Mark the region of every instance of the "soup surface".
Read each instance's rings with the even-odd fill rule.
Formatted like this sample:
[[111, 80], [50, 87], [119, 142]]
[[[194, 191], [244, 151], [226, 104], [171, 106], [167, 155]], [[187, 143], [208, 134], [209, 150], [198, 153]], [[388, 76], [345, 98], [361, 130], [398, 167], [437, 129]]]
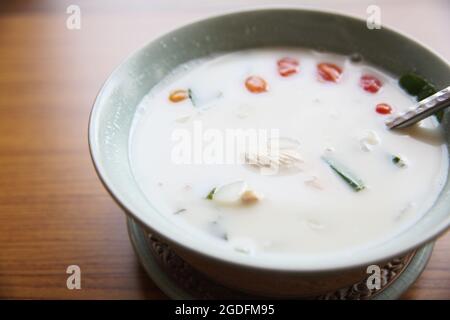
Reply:
[[442, 188], [448, 171], [447, 151], [433, 118], [426, 119], [414, 128], [403, 131], [389, 131], [384, 124], [392, 116], [414, 105], [414, 100], [399, 87], [395, 78], [356, 59], [300, 49], [275, 48], [237, 52], [188, 63], [175, 70], [142, 100], [135, 117], [130, 138], [130, 160], [135, 177], [143, 193], [158, 211], [194, 237], [202, 237], [239, 254], [255, 255], [267, 253], [303, 255], [307, 256], [365, 249], [390, 239], [419, 220], [433, 204]]

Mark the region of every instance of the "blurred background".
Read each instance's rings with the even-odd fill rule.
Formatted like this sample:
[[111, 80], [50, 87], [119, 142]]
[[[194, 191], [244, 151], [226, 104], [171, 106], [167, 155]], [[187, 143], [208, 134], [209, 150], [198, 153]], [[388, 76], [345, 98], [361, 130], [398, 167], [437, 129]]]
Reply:
[[[393, 27], [417, 39], [435, 50], [446, 59], [450, 60], [450, 38], [446, 35], [450, 27], [450, 0], [422, 0], [326, 0], [306, 1], [220, 0], [134, 0], [6, 1], [0, 2], [0, 298], [145, 298], [158, 299], [166, 298], [140, 268], [128, 239], [124, 215], [101, 186], [90, 160], [87, 143], [87, 126], [90, 109], [100, 87], [114, 67], [129, 54], [158, 35], [190, 21], [231, 10], [271, 4], [299, 5], [304, 7], [323, 8], [367, 18], [367, 7], [372, 4], [381, 7], [381, 24]], [[450, 298], [450, 235], [446, 234], [437, 242], [431, 262], [419, 280], [405, 295], [404, 299], [425, 298]], [[66, 267], [72, 264], [79, 265], [82, 271], [82, 290], [68, 290], [66, 286]], [[65, 26], [69, 15], [66, 11], [70, 5], [77, 5], [81, 11], [80, 30], [70, 30]]]

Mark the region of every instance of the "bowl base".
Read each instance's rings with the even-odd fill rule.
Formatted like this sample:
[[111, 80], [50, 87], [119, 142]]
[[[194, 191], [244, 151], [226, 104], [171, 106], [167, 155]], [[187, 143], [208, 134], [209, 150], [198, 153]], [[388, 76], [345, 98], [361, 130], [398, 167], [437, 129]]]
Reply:
[[[128, 217], [127, 222], [129, 236], [135, 251], [144, 269], [157, 286], [170, 298], [175, 299], [250, 299], [267, 298], [248, 294], [226, 287], [211, 280], [188, 264], [165, 244], [150, 234], [134, 220]], [[311, 297], [310, 299], [340, 300], [397, 299], [414, 283], [426, 266], [432, 252], [434, 243], [430, 243], [408, 254], [401, 258], [395, 259], [384, 266], [381, 271], [382, 278], [380, 290], [371, 290], [366, 287], [366, 278], [351, 286], [317, 297]]]

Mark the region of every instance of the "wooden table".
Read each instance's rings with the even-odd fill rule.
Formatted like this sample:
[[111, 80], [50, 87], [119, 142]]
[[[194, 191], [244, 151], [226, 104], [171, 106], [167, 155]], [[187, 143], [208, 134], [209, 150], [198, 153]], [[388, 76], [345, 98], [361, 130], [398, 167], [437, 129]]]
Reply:
[[[80, 1], [39, 1], [39, 5], [24, 1], [0, 3], [0, 298], [89, 298], [160, 299], [165, 297], [140, 268], [128, 239], [124, 215], [111, 199], [98, 180], [90, 160], [87, 143], [87, 126], [90, 109], [97, 92], [112, 69], [128, 54], [158, 34], [192, 19], [223, 10], [238, 7], [234, 1], [200, 1], [188, 4], [173, 0], [143, 1]], [[405, 295], [405, 299], [438, 298], [450, 299], [450, 233], [437, 242], [433, 256], [427, 268], [419, 280]], [[66, 286], [66, 267], [73, 264], [80, 265], [82, 272], [82, 290], [68, 290]], [[66, 25], [66, 7], [73, 3], [80, 5], [82, 16], [81, 30], [67, 30]], [[363, 2], [338, 4], [323, 0], [322, 5], [363, 15], [367, 5]], [[445, 15], [435, 7], [435, 23], [449, 23], [448, 9]], [[425, 39], [435, 30], [422, 28], [415, 36]], [[439, 49], [446, 57], [450, 56], [449, 47], [440, 45]], [[423, 4], [418, 3], [411, 14], [424, 12]], [[385, 15], [393, 21], [395, 14], [388, 10]], [[434, 6], [446, 4], [437, 1]]]

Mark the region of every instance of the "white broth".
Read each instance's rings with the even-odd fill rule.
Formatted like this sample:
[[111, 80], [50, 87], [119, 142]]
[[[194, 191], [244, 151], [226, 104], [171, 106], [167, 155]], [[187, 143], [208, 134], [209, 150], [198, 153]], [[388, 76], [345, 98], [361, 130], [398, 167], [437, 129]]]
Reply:
[[[237, 52], [189, 63], [176, 70], [149, 93], [140, 104], [133, 123], [130, 139], [130, 160], [135, 178], [143, 193], [158, 211], [194, 237], [200, 237], [241, 254], [280, 254], [315, 255], [367, 248], [391, 239], [420, 219], [433, 204], [442, 188], [448, 172], [447, 150], [437, 128], [437, 121], [433, 118], [426, 119], [415, 128], [399, 132], [388, 130], [384, 123], [391, 116], [412, 106], [415, 100], [399, 87], [395, 78], [360, 61], [355, 63], [347, 57], [304, 50], [275, 48]], [[263, 150], [244, 150], [239, 161], [230, 161], [227, 134], [240, 130], [270, 133], [266, 144], [278, 133], [279, 153], [270, 156]], [[181, 135], [192, 137], [191, 146], [182, 141]], [[182, 147], [191, 151], [182, 155], [178, 152]]]

